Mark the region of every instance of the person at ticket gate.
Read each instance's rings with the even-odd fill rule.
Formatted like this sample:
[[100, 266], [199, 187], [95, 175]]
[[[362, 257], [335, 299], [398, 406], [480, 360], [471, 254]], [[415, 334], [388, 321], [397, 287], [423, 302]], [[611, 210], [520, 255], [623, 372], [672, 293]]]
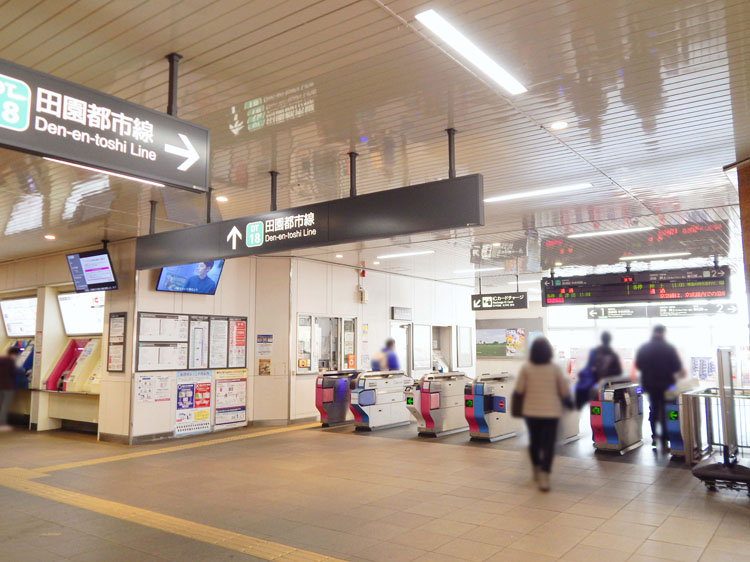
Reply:
[[187, 281], [184, 289], [188, 292], [195, 292], [203, 294], [210, 294], [214, 292], [216, 287], [215, 283], [208, 275], [209, 271], [213, 268], [214, 261], [208, 261], [204, 262], [197, 262], [196, 275], [191, 276]]
[[13, 399], [16, 383], [16, 379], [19, 369], [15, 363], [21, 351], [17, 347], [13, 346], [6, 352], [5, 356], [0, 357], [0, 431], [7, 431], [12, 428], [8, 424], [8, 416], [11, 403]]
[[636, 367], [641, 373], [641, 384], [644, 391], [648, 394], [650, 411], [649, 418], [652, 434], [652, 446], [657, 447], [657, 437], [663, 450], [667, 450], [666, 432], [665, 393], [669, 387], [675, 384], [678, 373], [683, 374], [682, 364], [675, 348], [665, 340], [666, 327], [662, 325], [656, 325], [653, 329], [651, 340], [639, 348], [636, 357]]
[[601, 344], [591, 350], [586, 366], [578, 373], [578, 381], [575, 388], [576, 407], [579, 409], [589, 401], [591, 389], [604, 379], [614, 377], [622, 374], [622, 370], [620, 358], [611, 346], [612, 337], [609, 332], [604, 331], [601, 335]]
[[514, 394], [522, 396], [522, 413], [529, 431], [529, 451], [533, 469], [533, 475], [541, 491], [550, 490], [550, 475], [556, 439], [558, 422], [563, 413], [563, 401], [570, 401], [570, 394], [567, 382], [560, 367], [552, 361], [553, 349], [549, 341], [543, 337], [539, 337], [532, 343], [527, 362], [521, 367]]
[[385, 347], [373, 356], [371, 363], [371, 369], [374, 371], [396, 371], [400, 370], [399, 360], [395, 350], [395, 341], [392, 337], [385, 341]]

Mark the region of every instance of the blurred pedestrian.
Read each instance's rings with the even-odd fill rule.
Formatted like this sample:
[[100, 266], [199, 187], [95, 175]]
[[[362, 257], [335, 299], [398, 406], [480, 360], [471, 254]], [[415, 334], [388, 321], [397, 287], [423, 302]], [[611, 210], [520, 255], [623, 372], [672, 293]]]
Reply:
[[10, 406], [15, 392], [16, 382], [16, 376], [19, 370], [16, 364], [20, 351], [16, 346], [9, 348], [5, 355], [0, 358], [0, 431], [7, 431], [12, 428], [8, 425], [8, 417]]
[[665, 340], [666, 327], [662, 325], [656, 325], [653, 329], [651, 340], [639, 348], [636, 357], [636, 367], [641, 373], [641, 384], [644, 391], [648, 394], [650, 410], [649, 419], [652, 435], [652, 447], [657, 447], [657, 438], [663, 450], [667, 450], [666, 431], [665, 391], [676, 382], [677, 374], [683, 371], [682, 364], [675, 348]]
[[521, 411], [529, 431], [529, 451], [533, 469], [534, 478], [537, 482], [540, 490], [547, 492], [550, 488], [550, 475], [557, 433], [558, 422], [563, 413], [563, 400], [570, 400], [568, 384], [560, 367], [552, 362], [553, 350], [549, 341], [542, 336], [532, 342], [528, 360], [521, 368], [514, 393], [516, 397], [522, 397]]
[[386, 340], [384, 348], [374, 355], [371, 361], [371, 367], [372, 371], [396, 371], [400, 370], [400, 363], [395, 349], [396, 343], [392, 337]]
[[611, 346], [612, 335], [605, 330], [600, 336], [601, 344], [590, 351], [589, 357], [586, 366], [579, 373], [578, 380], [575, 391], [576, 401], [576, 405], [578, 409], [582, 408], [590, 399], [590, 393], [593, 388], [604, 379], [618, 376], [622, 374], [622, 369], [619, 356]]

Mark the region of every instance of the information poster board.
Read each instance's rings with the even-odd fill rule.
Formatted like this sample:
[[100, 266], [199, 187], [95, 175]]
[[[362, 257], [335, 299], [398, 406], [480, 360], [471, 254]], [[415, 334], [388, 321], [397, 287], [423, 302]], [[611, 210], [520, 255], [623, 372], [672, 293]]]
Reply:
[[271, 376], [271, 361], [273, 346], [273, 335], [269, 334], [258, 334], [256, 338], [256, 349], [258, 360], [258, 376]]
[[247, 369], [224, 369], [214, 371], [215, 383], [215, 408], [214, 425], [216, 430], [245, 426], [247, 422], [246, 410], [247, 396]]
[[145, 403], [168, 402], [171, 398], [171, 392], [170, 375], [166, 374], [142, 374], [137, 376], [136, 381], [135, 400], [139, 403]]
[[229, 317], [229, 335], [228, 358], [228, 368], [246, 368], [247, 326], [247, 318], [233, 317]]
[[210, 336], [209, 331], [210, 325], [208, 316], [200, 316], [190, 315], [189, 342], [189, 360], [188, 369], [207, 369], [209, 365], [209, 346]]
[[138, 340], [141, 342], [188, 342], [189, 323], [190, 319], [189, 315], [140, 312], [139, 315]]
[[173, 371], [186, 369], [188, 364], [188, 342], [172, 343], [143, 343], [139, 342], [137, 352], [137, 371], [143, 372], [150, 371]]
[[177, 399], [176, 410], [175, 436], [209, 432], [211, 428], [210, 412], [211, 408], [211, 371], [181, 371], [176, 374], [176, 395]]
[[224, 369], [228, 366], [229, 322], [228, 318], [222, 317], [211, 317], [209, 333], [210, 335], [209, 358], [209, 368], [214, 369]]
[[124, 372], [125, 368], [124, 362], [125, 358], [126, 338], [127, 312], [114, 312], [109, 315], [108, 343], [107, 366], [107, 371], [112, 372]]

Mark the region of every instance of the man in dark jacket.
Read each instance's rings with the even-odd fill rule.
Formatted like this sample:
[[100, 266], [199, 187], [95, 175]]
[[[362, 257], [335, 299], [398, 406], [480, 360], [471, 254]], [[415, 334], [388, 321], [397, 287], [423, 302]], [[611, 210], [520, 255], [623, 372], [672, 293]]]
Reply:
[[579, 379], [575, 389], [576, 399], [576, 405], [578, 409], [582, 408], [590, 399], [591, 390], [603, 379], [617, 376], [622, 374], [622, 369], [619, 357], [611, 346], [612, 335], [606, 331], [601, 334], [601, 344], [590, 351], [586, 366], [578, 374]]
[[[676, 349], [665, 340], [666, 329], [662, 324], [654, 327], [651, 340], [647, 343], [641, 346], [636, 355], [636, 367], [641, 371], [641, 382], [643, 389], [649, 396], [650, 410], [649, 418], [652, 434], [653, 444], [655, 448], [658, 435], [662, 448], [667, 450], [666, 433], [665, 392], [671, 386], [675, 384], [677, 374], [682, 371], [682, 365]], [[656, 433], [658, 424], [660, 433]]]
[[8, 423], [8, 414], [15, 390], [17, 370], [16, 361], [20, 353], [18, 347], [11, 347], [7, 352], [5, 356], [0, 356], [0, 431], [6, 431], [11, 429]]

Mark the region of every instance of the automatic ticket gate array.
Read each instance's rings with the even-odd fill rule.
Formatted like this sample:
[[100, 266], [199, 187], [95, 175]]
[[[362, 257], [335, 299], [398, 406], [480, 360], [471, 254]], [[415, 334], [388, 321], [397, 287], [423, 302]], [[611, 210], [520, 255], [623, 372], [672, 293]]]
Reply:
[[412, 384], [413, 380], [402, 371], [378, 371], [360, 373], [355, 380], [355, 386], [351, 393], [351, 403], [350, 407], [355, 419], [355, 428], [370, 430], [410, 424], [410, 413], [406, 406], [405, 388]]
[[643, 404], [642, 389], [640, 385], [620, 379], [605, 379], [600, 384], [597, 399], [590, 401], [590, 418], [594, 444], [595, 448], [599, 450], [612, 451], [624, 454], [642, 445]]
[[407, 407], [418, 421], [418, 434], [424, 436], [440, 436], [468, 430], [469, 428], [464, 412], [464, 388], [472, 380], [461, 372], [449, 372], [445, 373], [430, 373], [425, 375], [406, 392], [407, 398]]
[[335, 371], [321, 373], [316, 380], [316, 407], [320, 413], [322, 426], [327, 427], [348, 422], [347, 417], [350, 410], [352, 384], [360, 372], [355, 370]]
[[522, 421], [511, 416], [510, 402], [513, 388], [513, 377], [507, 373], [497, 374], [486, 374], [479, 375], [472, 383], [465, 385], [464, 406], [465, 417], [469, 425], [471, 440], [481, 440], [493, 442], [516, 436]]

